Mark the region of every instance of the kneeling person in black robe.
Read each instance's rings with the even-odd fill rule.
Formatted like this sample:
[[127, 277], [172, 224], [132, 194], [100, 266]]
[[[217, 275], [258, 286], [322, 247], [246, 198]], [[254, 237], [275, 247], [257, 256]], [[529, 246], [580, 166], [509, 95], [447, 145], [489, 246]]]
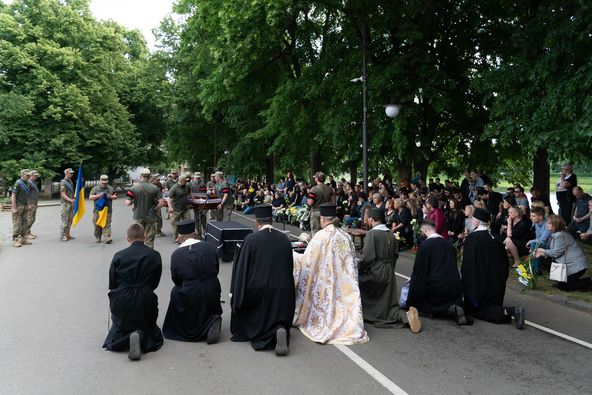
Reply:
[[215, 247], [208, 243], [197, 241], [194, 220], [190, 219], [177, 223], [177, 230], [179, 234], [178, 240], [181, 244], [179, 248], [174, 251], [171, 258], [171, 274], [174, 285], [171, 291], [171, 296], [163, 327], [163, 335], [168, 339], [192, 342], [206, 340], [208, 344], [216, 343], [220, 336], [222, 307], [220, 302], [221, 288], [218, 278], [219, 264]]
[[103, 345], [107, 350], [116, 351], [121, 351], [129, 348], [129, 358], [133, 360], [139, 360], [142, 352], [149, 352], [158, 350], [163, 345], [163, 339], [161, 331], [156, 322], [158, 315], [158, 300], [154, 291], [159, 284], [162, 270], [161, 256], [158, 252], [144, 245], [144, 228], [138, 224], [132, 224], [127, 231], [127, 240], [131, 245], [127, 248], [116, 253], [113, 258], [109, 273], [109, 294], [111, 315], [113, 324]]
[[496, 323], [508, 323], [514, 320], [516, 326], [520, 329], [524, 327], [524, 309], [520, 306], [504, 307], [503, 303], [509, 271], [509, 264], [507, 252], [502, 241], [492, 234], [488, 225], [491, 215], [486, 209], [476, 208], [472, 219], [474, 231], [466, 237], [463, 249], [463, 258], [461, 271], [464, 296], [464, 305], [466, 313], [483, 320]]
[[435, 223], [429, 220], [424, 220], [421, 225], [421, 231], [426, 236], [416, 256], [411, 277], [407, 303], [416, 307], [422, 315], [437, 317], [453, 317], [459, 326], [472, 323], [465, 315], [462, 306], [462, 286], [456, 260], [456, 252], [452, 244], [437, 233]]
[[259, 350], [275, 346], [276, 355], [287, 355], [288, 349], [289, 331], [294, 317], [295, 305], [295, 288], [293, 274], [293, 263], [291, 243], [286, 235], [272, 226], [272, 209], [270, 205], [259, 205], [254, 208], [258, 231], [246, 237], [240, 249], [235, 256], [231, 285], [231, 323], [232, 341], [250, 341], [253, 349]]
[[368, 221], [372, 228], [366, 233], [361, 259], [358, 264], [359, 275], [358, 279], [361, 297], [364, 321], [372, 324], [377, 327], [387, 327], [396, 324], [408, 324], [413, 333], [418, 333], [421, 329], [421, 324], [415, 307], [410, 307], [408, 313], [399, 307], [399, 296], [397, 288], [395, 267], [398, 256], [398, 243], [392, 231], [384, 225], [385, 219], [385, 209], [371, 208], [368, 212]]

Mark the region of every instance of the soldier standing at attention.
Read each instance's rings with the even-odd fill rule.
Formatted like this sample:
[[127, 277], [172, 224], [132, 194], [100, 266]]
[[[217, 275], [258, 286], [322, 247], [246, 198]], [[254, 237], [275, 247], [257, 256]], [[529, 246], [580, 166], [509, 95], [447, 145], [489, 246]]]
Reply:
[[224, 173], [218, 170], [215, 174], [216, 186], [216, 195], [223, 201], [218, 205], [216, 213], [216, 221], [223, 221], [226, 214], [230, 215], [234, 201], [234, 199], [229, 186], [225, 178], [224, 177]]
[[320, 220], [320, 204], [329, 203], [333, 202], [333, 189], [325, 184], [325, 173], [318, 171], [320, 172], [315, 173], [314, 178], [316, 185], [311, 188], [307, 196], [307, 203], [311, 210], [310, 218], [311, 230], [311, 236], [321, 229]]
[[188, 202], [188, 198], [191, 191], [188, 183], [191, 178], [191, 173], [183, 173], [176, 184], [173, 185], [169, 191], [167, 199], [168, 207], [168, 212], [171, 217], [171, 223], [173, 231], [173, 242], [177, 243], [178, 232], [177, 229], [177, 223], [186, 219], [190, 219], [190, 214]]
[[144, 242], [146, 246], [154, 249], [154, 240], [156, 232], [156, 211], [165, 204], [160, 191], [157, 187], [149, 182], [151, 174], [150, 169], [143, 169], [140, 176], [140, 182], [132, 187], [127, 193], [126, 205], [130, 206], [133, 205], [134, 221], [143, 226], [145, 235]]
[[37, 181], [39, 174], [37, 170], [32, 170], [29, 182], [30, 193], [29, 198], [31, 208], [28, 212], [27, 219], [27, 229], [25, 238], [30, 240], [36, 238], [37, 236], [31, 233], [31, 228], [35, 221], [39, 197], [39, 190], [37, 185]]
[[20, 173], [21, 178], [16, 181], [11, 197], [11, 203], [13, 226], [13, 247], [21, 247], [21, 245], [28, 245], [32, 244], [26, 237], [26, 233], [28, 228], [27, 213], [31, 210], [30, 197], [30, 186], [28, 181], [30, 176], [30, 171], [27, 169], [22, 169]]
[[[207, 192], [208, 196], [215, 196], [216, 194], [216, 180], [215, 173], [212, 173], [209, 180], [206, 185]], [[217, 210], [210, 210], [209, 213], [209, 220], [216, 220], [217, 214]]]
[[[178, 171], [175, 169], [173, 169], [167, 179], [165, 183], [165, 188], [168, 195], [168, 191], [177, 183], [178, 179]], [[166, 219], [170, 219], [170, 213], [167, 209], [167, 215]]]
[[[207, 223], [206, 213], [204, 211], [194, 207], [194, 214], [196, 233], [196, 237], [201, 240], [205, 236]], [[203, 181], [202, 172], [194, 172], [194, 180], [190, 184], [191, 193], [207, 193], [207, 187]]]
[[[163, 222], [162, 215], [162, 211], [160, 207], [156, 209], [156, 236], [161, 237], [165, 236], [165, 235], [162, 231]], [[157, 187], [161, 193], [164, 189], [158, 174], [152, 177], [151, 183]]]
[[99, 212], [97, 209], [96, 204], [94, 205], [93, 216], [94, 234], [97, 243], [101, 243], [101, 236], [104, 236], [106, 244], [112, 244], [111, 231], [112, 209], [112, 200], [116, 200], [118, 197], [114, 190], [114, 188], [108, 184], [109, 179], [107, 175], [101, 175], [99, 184], [91, 189], [89, 199], [96, 202], [104, 196], [107, 198], [107, 208], [108, 212], [105, 227], [102, 228], [96, 224], [99, 217]]
[[61, 215], [60, 241], [68, 241], [74, 239], [74, 237], [70, 235], [70, 230], [73, 218], [74, 189], [72, 179], [74, 172], [72, 168], [64, 169], [64, 179], [60, 183], [60, 193]]

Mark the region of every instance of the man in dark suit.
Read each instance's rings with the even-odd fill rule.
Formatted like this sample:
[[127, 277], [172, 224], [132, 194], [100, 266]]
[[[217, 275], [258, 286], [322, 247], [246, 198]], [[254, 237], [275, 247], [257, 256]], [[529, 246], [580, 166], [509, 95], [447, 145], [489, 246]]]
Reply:
[[156, 323], [158, 315], [158, 300], [154, 291], [159, 284], [162, 270], [161, 255], [144, 244], [144, 228], [139, 224], [132, 224], [127, 231], [127, 239], [130, 244], [129, 247], [116, 253], [113, 258], [109, 273], [109, 293], [110, 307], [113, 324], [103, 345], [107, 350], [118, 351], [129, 349], [128, 357], [132, 360], [139, 360], [142, 352], [149, 352], [158, 350], [163, 345], [163, 337], [160, 329]]

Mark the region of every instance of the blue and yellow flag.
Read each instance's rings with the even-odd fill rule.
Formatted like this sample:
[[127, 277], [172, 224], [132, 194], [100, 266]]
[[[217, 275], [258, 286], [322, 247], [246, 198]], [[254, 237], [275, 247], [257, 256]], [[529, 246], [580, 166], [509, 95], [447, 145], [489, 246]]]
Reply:
[[107, 194], [103, 193], [100, 199], [97, 200], [95, 204], [98, 214], [98, 218], [96, 222], [96, 225], [102, 228], [106, 227], [106, 223], [108, 214], [108, 203]]
[[75, 200], [73, 208], [73, 220], [72, 224], [75, 225], [77, 224], [85, 213], [84, 185], [82, 166], [82, 164], [80, 164], [78, 172], [76, 187]]

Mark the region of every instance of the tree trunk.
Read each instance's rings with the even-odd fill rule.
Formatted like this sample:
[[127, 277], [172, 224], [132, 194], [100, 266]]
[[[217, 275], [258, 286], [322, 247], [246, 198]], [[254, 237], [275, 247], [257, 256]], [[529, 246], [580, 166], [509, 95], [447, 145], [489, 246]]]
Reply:
[[311, 172], [310, 179], [312, 183], [312, 181], [316, 172], [321, 171], [322, 162], [321, 153], [319, 147], [315, 144], [311, 149], [310, 160], [310, 164]]
[[273, 157], [266, 157], [266, 181], [268, 185], [274, 183], [274, 166], [275, 162]]
[[549, 197], [550, 191], [549, 181], [550, 177], [550, 166], [548, 158], [548, 152], [546, 148], [539, 148], [535, 153], [533, 159], [533, 186], [539, 189], [544, 196]]
[[421, 177], [427, 184], [427, 174], [430, 163], [429, 161], [425, 160], [423, 161], [414, 163], [414, 168], [415, 172], [419, 172], [421, 173]]
[[350, 163], [350, 181], [353, 187], [357, 182], [357, 177], [358, 165], [357, 161], [353, 160], [351, 160]]
[[397, 162], [397, 167], [398, 179], [399, 185], [402, 180], [410, 181], [411, 177], [411, 172], [409, 166], [401, 162]]

